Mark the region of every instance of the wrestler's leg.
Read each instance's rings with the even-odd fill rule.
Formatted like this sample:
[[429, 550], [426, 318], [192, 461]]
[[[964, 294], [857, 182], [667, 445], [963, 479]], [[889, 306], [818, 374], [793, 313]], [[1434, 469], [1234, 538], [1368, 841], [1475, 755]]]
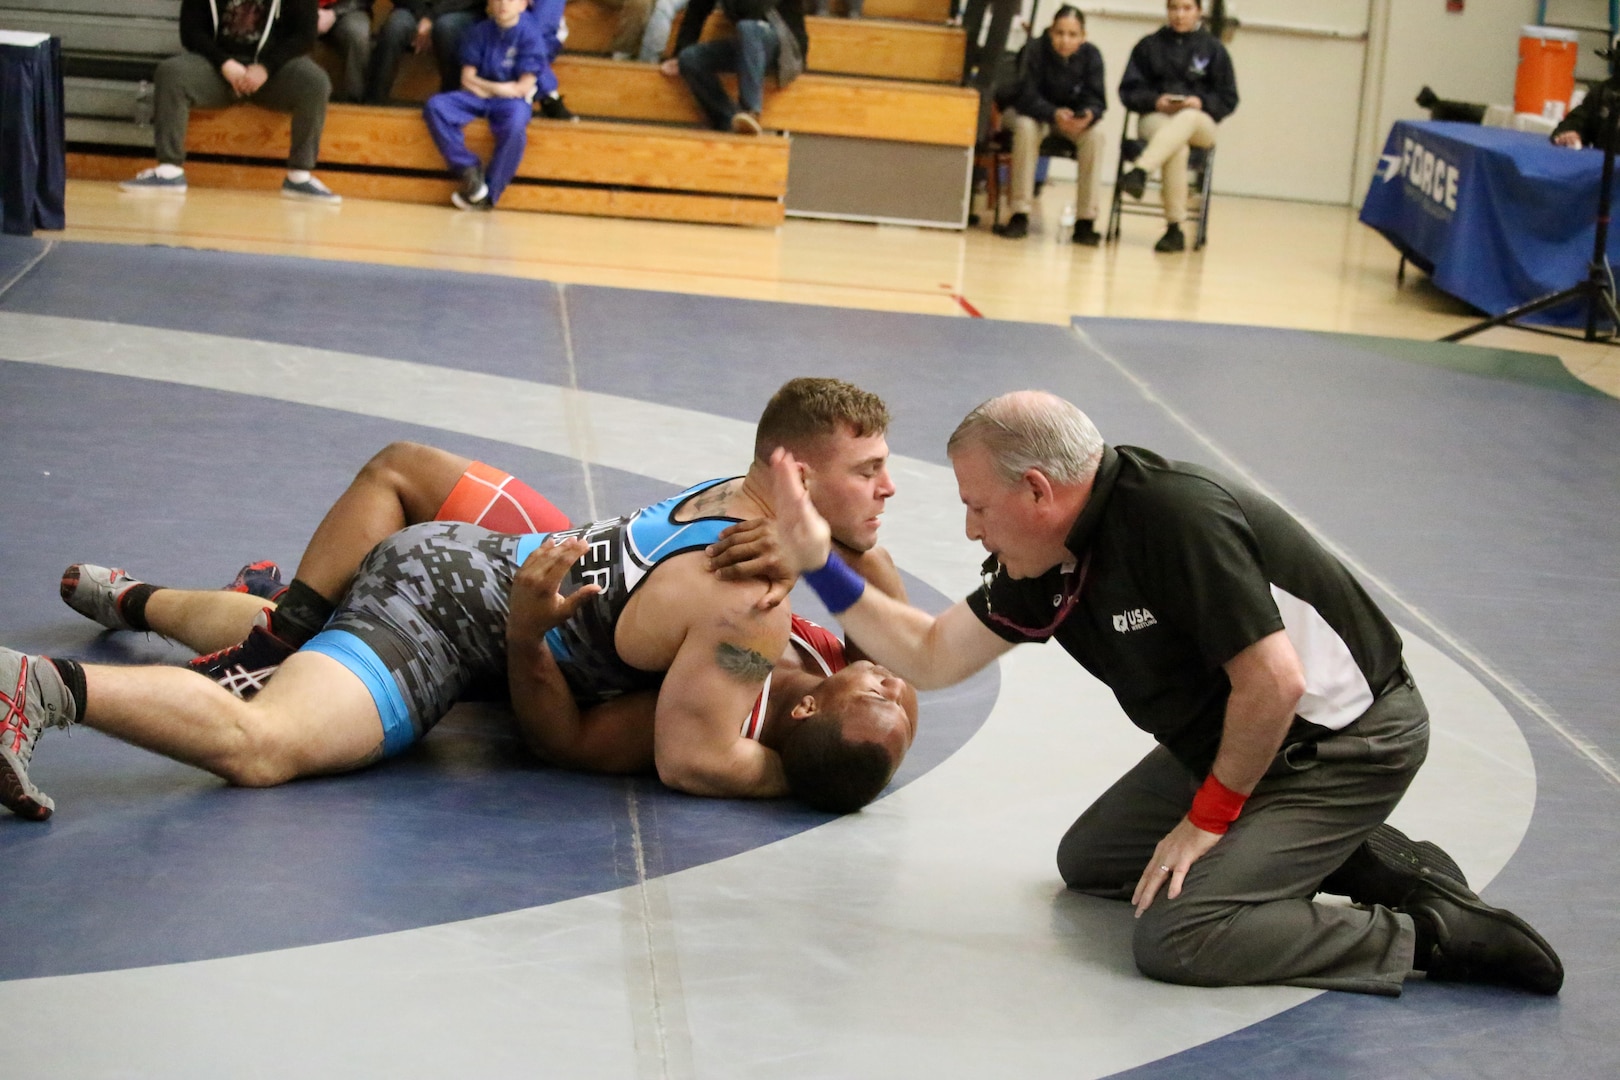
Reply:
[[410, 524], [432, 520], [473, 461], [430, 446], [407, 442], [391, 443], [365, 464], [317, 527], [298, 566], [295, 578], [334, 603], [347, 589], [360, 562], [377, 543]]
[[298, 654], [288, 659], [257, 698], [244, 702], [209, 680], [182, 668], [85, 666], [85, 724], [114, 737], [205, 770], [241, 786], [270, 786], [303, 776], [340, 771], [365, 765], [380, 756], [384, 732], [375, 703], [361, 679], [335, 660], [318, 654]]

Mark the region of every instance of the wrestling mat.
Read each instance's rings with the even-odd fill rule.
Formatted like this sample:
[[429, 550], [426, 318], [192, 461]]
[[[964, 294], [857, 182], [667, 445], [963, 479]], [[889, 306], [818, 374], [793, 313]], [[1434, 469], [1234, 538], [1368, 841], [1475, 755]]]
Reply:
[[1102, 1077], [1611, 1077], [1620, 1073], [1616, 838], [1620, 614], [1620, 407], [1538, 357], [1465, 347], [1209, 325], [1080, 319], [1070, 328], [746, 302], [337, 263], [0, 237], [0, 643], [97, 661], [177, 661], [184, 653], [153, 636], [102, 632], [56, 598], [60, 570], [75, 560], [121, 566], [148, 581], [209, 588], [257, 558], [292, 566], [320, 515], [370, 454], [396, 438], [431, 442], [516, 472], [577, 519], [615, 514], [747, 464], [758, 410], [786, 377], [838, 375], [890, 402], [896, 486], [882, 532], [917, 602], [937, 610], [974, 587], [980, 554], [965, 538], [943, 441], [967, 409], [1002, 390], [1043, 386], [1085, 407], [1111, 442], [1146, 446], [1244, 476], [1296, 511], [1360, 575], [1400, 627], [1436, 725], [1431, 758], [1394, 822], [1451, 850], [1485, 898], [1523, 914], [1561, 950], [1569, 975], [1561, 998], [1415, 981], [1397, 1001], [1283, 988], [1200, 990], [1151, 983], [1131, 966], [1129, 908], [1065, 893], [1052, 863], [1057, 840], [1085, 804], [1149, 748], [1104, 691], [1055, 648], [1025, 648], [964, 686], [924, 696], [920, 739], [888, 793], [862, 813], [838, 820], [782, 802], [721, 802], [671, 794], [653, 780], [593, 777], [541, 767], [525, 757], [499, 708], [461, 706], [415, 751], [359, 774], [248, 792], [85, 730], [46, 734], [32, 773], [59, 806], [47, 825], [0, 817], [0, 996], [6, 1076]]

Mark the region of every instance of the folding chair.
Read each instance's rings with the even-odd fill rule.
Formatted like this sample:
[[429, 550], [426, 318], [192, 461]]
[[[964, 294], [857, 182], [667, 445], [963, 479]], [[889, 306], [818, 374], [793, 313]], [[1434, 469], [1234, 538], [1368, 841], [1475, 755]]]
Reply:
[[[1140, 155], [1147, 141], [1139, 135], [1140, 114], [1127, 112], [1120, 143], [1108, 225], [1105, 238], [1109, 243], [1119, 238], [1122, 218], [1126, 215], [1163, 216], [1162, 184], [1158, 175], [1149, 175], [1147, 183], [1148, 192], [1160, 192], [1157, 198], [1146, 196], [1140, 201], [1126, 198], [1121, 183], [1127, 164]], [[1188, 210], [1197, 222], [1196, 235], [1191, 250], [1199, 250], [1205, 245], [1211, 198], [1215, 148], [1190, 147], [1188, 170], [1189, 197]]]

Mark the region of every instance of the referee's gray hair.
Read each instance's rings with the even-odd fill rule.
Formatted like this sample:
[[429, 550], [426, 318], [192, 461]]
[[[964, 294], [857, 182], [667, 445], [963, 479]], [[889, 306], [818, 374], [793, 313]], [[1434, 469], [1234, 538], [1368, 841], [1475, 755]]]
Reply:
[[947, 453], [953, 456], [960, 447], [971, 441], [988, 451], [993, 469], [1008, 484], [1016, 484], [1030, 467], [1037, 469], [1057, 484], [1076, 484], [1087, 480], [1095, 471], [1103, 453], [1104, 440], [1092, 421], [1075, 405], [1045, 391], [1019, 391], [998, 396], [977, 406], [962, 420], [948, 440]]

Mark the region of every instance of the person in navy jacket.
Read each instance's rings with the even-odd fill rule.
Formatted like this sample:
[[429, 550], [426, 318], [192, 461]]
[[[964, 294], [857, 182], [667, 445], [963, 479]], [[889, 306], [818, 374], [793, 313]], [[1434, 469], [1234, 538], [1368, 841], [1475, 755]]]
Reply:
[[1104, 64], [1100, 51], [1086, 40], [1084, 14], [1069, 4], [1058, 9], [1046, 33], [1029, 43], [1024, 54], [1016, 96], [1002, 123], [1014, 132], [1010, 221], [997, 230], [1001, 236], [1016, 239], [1028, 234], [1028, 215], [1033, 204], [1036, 167], [1042, 141], [1054, 134], [1074, 144], [1078, 172], [1075, 204], [1077, 215], [1072, 236], [1074, 243], [1096, 246], [1101, 239], [1094, 225], [1099, 209], [1098, 162], [1102, 141], [1099, 121], [1106, 107]]
[[1140, 41], [1133, 50], [1118, 90], [1124, 108], [1142, 114], [1139, 131], [1148, 143], [1120, 180], [1125, 192], [1141, 199], [1148, 173], [1160, 169], [1167, 231], [1155, 247], [1158, 252], [1179, 252], [1186, 248], [1181, 226], [1187, 215], [1187, 166], [1190, 146], [1209, 148], [1216, 143], [1216, 125], [1232, 113], [1239, 103], [1233, 64], [1223, 44], [1202, 27], [1202, 0], [1167, 0], [1167, 24]]

